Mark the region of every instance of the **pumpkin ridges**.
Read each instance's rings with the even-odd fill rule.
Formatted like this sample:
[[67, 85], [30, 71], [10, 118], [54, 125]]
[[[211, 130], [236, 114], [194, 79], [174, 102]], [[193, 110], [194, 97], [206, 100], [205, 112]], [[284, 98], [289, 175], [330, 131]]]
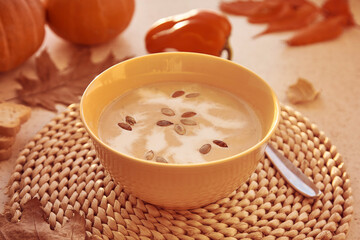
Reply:
[[[122, 9], [121, 15], [127, 15], [126, 21], [123, 21], [122, 28], [121, 26], [122, 31], [126, 29], [129, 25], [133, 16], [135, 9], [135, 2], [133, 1], [129, 1], [125, 2], [122, 2], [123, 5], [121, 9]], [[132, 9], [131, 11], [127, 11], [124, 9]]]
[[[46, 16], [48, 24], [52, 31], [53, 31], [59, 36], [70, 41], [75, 43], [79, 43], [78, 32], [82, 30], [82, 26], [78, 27], [79, 23], [82, 21], [80, 17], [81, 12], [77, 11], [81, 5], [81, 1], [75, 0], [71, 2], [65, 1], [67, 0], [61, 1], [55, 1], [47, 0]], [[90, 0], [85, 3], [90, 4]], [[66, 26], [66, 29], [63, 27]]]
[[[7, 34], [5, 30], [5, 27], [3, 23], [2, 16], [4, 15], [0, 14], [0, 72], [2, 68], [6, 69], [9, 67], [5, 65], [6, 63], [6, 59], [9, 59], [10, 54], [9, 49], [7, 38]], [[4, 9], [1, 4], [2, 4], [0, 1], [0, 9]], [[2, 66], [4, 67], [1, 67]]]
[[100, 2], [99, 4], [99, 0], [95, 0], [95, 2], [94, 2], [97, 6], [99, 9], [99, 11], [97, 11], [98, 15], [99, 23], [103, 26], [101, 27], [99, 28], [101, 29], [107, 29], [109, 26], [108, 22], [107, 22], [105, 17], [104, 14], [104, 9], [102, 8], [103, 6]]
[[[72, 42], [80, 44], [90, 45], [103, 43], [115, 37], [127, 27], [131, 20], [134, 10], [134, 0], [105, 0], [101, 1], [95, 0], [80, 1], [76, 0], [47, 0], [47, 17], [50, 28], [59, 36]], [[73, 14], [70, 9], [77, 10]]]
[[[21, 36], [24, 32], [22, 21], [24, 20], [16, 15], [19, 8], [22, 9], [18, 4], [19, 0], [13, 0], [15, 1], [10, 1], [6, 3], [1, 14], [3, 17], [3, 22], [5, 29], [6, 34], [6, 38], [8, 49], [9, 55], [6, 57], [4, 66], [0, 66], [0, 68], [6, 71], [12, 68], [12, 66], [18, 65], [21, 62], [25, 55], [25, 52], [27, 52], [27, 48], [24, 47], [24, 38]], [[21, 51], [18, 50], [21, 49]]]
[[24, 51], [23, 58], [17, 63], [19, 64], [25, 60], [37, 51], [41, 45], [44, 39], [45, 33], [45, 25], [44, 10], [43, 6], [40, 1], [28, 0], [22, 0], [21, 6], [23, 7], [23, 11], [28, 11], [20, 18], [26, 18], [26, 24], [22, 25], [25, 32], [19, 34], [26, 34], [27, 38], [23, 38], [23, 47], [28, 51]]
[[[105, 17], [104, 20], [104, 26], [109, 29], [115, 29], [115, 31], [123, 31], [129, 24], [131, 22], [132, 16], [134, 12], [134, 2], [132, 1], [119, 1], [115, 4], [114, 5], [115, 1], [110, 1], [105, 4], [111, 5], [105, 8], [116, 9], [116, 4], [120, 4], [121, 6], [122, 7], [118, 7], [118, 11], [110, 12], [106, 12], [107, 16], [111, 14], [114, 15], [110, 18], [117, 19], [117, 21], [107, 21], [110, 19]], [[96, 0], [100, 7], [104, 8], [104, 5], [102, 0]], [[100, 17], [104, 17], [104, 11], [106, 10], [101, 10], [100, 12], [99, 10]], [[123, 18], [121, 22], [118, 16], [123, 16]]]
[[[101, 42], [107, 41], [110, 35], [115, 37], [117, 32], [121, 31], [122, 27], [119, 24], [123, 22], [119, 20], [112, 21], [109, 19], [118, 19], [117, 15], [121, 15], [123, 16], [125, 15], [121, 12], [122, 8], [119, 8], [119, 11], [114, 11], [110, 12], [105, 9], [117, 9], [117, 4], [113, 1], [102, 2], [98, 0], [93, 0], [93, 4], [97, 6], [98, 10], [93, 14], [97, 14], [93, 17], [97, 19], [98, 19], [98, 23], [102, 26], [100, 26], [95, 29], [99, 32], [97, 32], [97, 36], [102, 39]], [[120, 5], [124, 1], [119, 1]], [[89, 5], [86, 6], [89, 7]]]
[[[86, 31], [83, 32], [83, 35], [88, 41], [84, 43], [86, 44], [92, 44], [96, 42], [96, 40], [100, 42], [102, 42], [106, 41], [106, 37], [107, 35], [106, 31], [107, 27], [105, 23], [105, 21], [100, 21], [104, 19], [104, 17], [103, 12], [99, 9], [97, 8], [99, 5], [97, 0], [88, 0], [86, 4], [84, 5], [80, 4], [79, 8], [83, 8], [83, 11], [78, 15], [79, 17], [79, 21], [80, 25], [78, 25], [78, 30], [80, 31], [85, 29]], [[82, 37], [82, 36], [79, 36], [78, 41], [81, 41]], [[87, 13], [93, 17], [89, 18], [88, 19], [88, 14]]]
[[[17, 0], [13, 1], [19, 5], [15, 8], [22, 7], [23, 15], [18, 19], [23, 18], [19, 21], [19, 25], [22, 29], [16, 31], [18, 39], [23, 41], [18, 41], [19, 46], [16, 47], [25, 50], [20, 52], [21, 54], [16, 65], [23, 61], [23, 59], [27, 59], [27, 57], [32, 55], [40, 46], [38, 35], [39, 34], [37, 26], [38, 26], [33, 17], [33, 10], [30, 6], [28, 0]], [[22, 21], [26, 22], [26, 25], [21, 23]], [[21, 37], [22, 35], [28, 37]], [[37, 1], [33, 1], [34, 4]]]
[[[72, 22], [78, 22], [81, 20], [76, 18], [74, 19], [68, 17], [67, 20], [68, 21], [67, 26], [71, 26], [69, 28], [70, 35], [76, 35], [76, 34], [79, 30], [77, 29], [76, 24], [72, 24]], [[75, 5], [71, 8], [67, 9], [69, 12], [68, 11], [69, 16], [74, 16], [79, 17], [78, 12], [77, 14], [76, 9], [79, 7], [75, 6], [81, 4], [81, 0], [79, 1], [75, 0], [72, 4], [74, 4]], [[60, 22], [63, 21], [63, 24], [67, 23], [65, 22], [63, 18], [59, 20]], [[65, 6], [66, 6], [66, 1], [62, 1]], [[64, 11], [66, 15], [66, 10], [64, 9], [60, 11]], [[67, 37], [69, 37], [68, 35]]]
[[[31, 15], [30, 15], [33, 21], [34, 25], [34, 26], [43, 25], [45, 26], [45, 10], [41, 2], [40, 1], [26, 0], [27, 4], [28, 4]], [[44, 39], [45, 35], [45, 27], [38, 29], [35, 29], [35, 31], [37, 30], [39, 34], [35, 34], [33, 39], [35, 44], [40, 46], [42, 43]]]
[[[0, 34], [4, 36], [1, 43], [1, 47], [5, 49], [1, 54], [0, 67], [0, 71], [7, 71], [16, 67], [28, 59], [40, 46], [44, 37], [44, 17], [42, 22], [33, 21], [32, 15], [36, 14], [44, 16], [44, 10], [39, 0], [31, 0], [32, 5], [35, 5], [34, 9], [31, 9], [28, 4], [28, 0], [13, 0], [9, 1], [5, 0], [0, 0], [0, 4], [1, 6], [0, 11], [2, 28]], [[34, 12], [36, 7], [38, 11]]]

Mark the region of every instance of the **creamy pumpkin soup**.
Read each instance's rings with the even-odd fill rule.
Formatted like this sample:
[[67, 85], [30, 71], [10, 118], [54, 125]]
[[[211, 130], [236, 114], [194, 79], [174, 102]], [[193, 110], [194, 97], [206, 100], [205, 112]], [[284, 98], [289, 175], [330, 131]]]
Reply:
[[230, 93], [204, 84], [181, 82], [168, 82], [151, 84], [130, 91], [122, 95], [105, 108], [99, 120], [99, 137], [107, 144], [117, 151], [134, 157], [156, 162], [185, 164], [192, 163], [198, 163], [217, 160], [235, 155], [253, 146], [260, 141], [262, 131], [261, 124], [255, 112], [245, 101]]

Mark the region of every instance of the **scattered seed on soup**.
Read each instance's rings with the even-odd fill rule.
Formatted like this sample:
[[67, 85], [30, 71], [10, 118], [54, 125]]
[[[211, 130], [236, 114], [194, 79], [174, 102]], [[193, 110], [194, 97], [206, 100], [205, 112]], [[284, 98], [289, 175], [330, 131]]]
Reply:
[[201, 94], [199, 93], [190, 93], [184, 96], [187, 98], [194, 98], [199, 96]]
[[164, 158], [160, 156], [157, 156], [156, 158], [156, 162], [163, 163], [168, 163], [168, 161]]
[[130, 131], [132, 130], [132, 127], [127, 123], [120, 122], [119, 124], [118, 122], [118, 126], [125, 130]]
[[150, 150], [146, 152], [145, 155], [145, 159], [148, 160], [152, 160], [154, 157], [154, 152], [151, 150]]
[[200, 147], [199, 151], [201, 154], [205, 154], [209, 153], [209, 152], [211, 149], [211, 145], [209, 144], [204, 144], [204, 145]]
[[186, 133], [186, 129], [181, 125], [179, 124], [175, 124], [174, 127], [175, 132], [179, 134], [180, 135], [184, 135]]
[[190, 111], [188, 112], [186, 112], [181, 115], [181, 117], [185, 118], [189, 118], [194, 116], [198, 113]]
[[167, 116], [174, 116], [175, 114], [175, 113], [172, 109], [168, 108], [162, 108], [161, 111], [161, 113]]
[[182, 90], [177, 90], [179, 91], [175, 91], [172, 95], [173, 98], [176, 98], [181, 96], [185, 94], [186, 93]]
[[213, 143], [221, 147], [226, 148], [229, 146], [224, 142], [220, 140], [214, 140]]
[[169, 121], [165, 120], [159, 120], [156, 124], [159, 126], [163, 127], [172, 125], [173, 123]]
[[194, 121], [190, 119], [188, 119], [184, 118], [186, 119], [181, 119], [180, 121], [182, 124], [192, 126], [196, 125], [198, 124]]
[[129, 116], [127, 116], [126, 115], [125, 120], [128, 124], [133, 125], [137, 122], [136, 121], [133, 117]]

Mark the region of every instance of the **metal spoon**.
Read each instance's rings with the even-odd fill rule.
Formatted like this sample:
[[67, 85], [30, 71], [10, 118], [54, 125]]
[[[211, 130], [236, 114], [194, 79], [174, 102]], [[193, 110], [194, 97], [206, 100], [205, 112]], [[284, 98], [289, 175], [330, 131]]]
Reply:
[[288, 159], [275, 148], [269, 143], [265, 149], [265, 153], [272, 162], [276, 168], [289, 184], [296, 190], [300, 193], [307, 197], [312, 198], [316, 198], [320, 196], [322, 192], [318, 189], [312, 181], [303, 173]]

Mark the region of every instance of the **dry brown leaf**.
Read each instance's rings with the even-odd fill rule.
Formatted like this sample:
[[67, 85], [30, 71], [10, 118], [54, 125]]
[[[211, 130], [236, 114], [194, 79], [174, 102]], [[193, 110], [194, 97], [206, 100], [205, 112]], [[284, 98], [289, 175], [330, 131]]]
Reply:
[[346, 22], [346, 18], [343, 16], [338, 16], [326, 19], [308, 26], [302, 29], [291, 37], [291, 38], [285, 41], [290, 46], [301, 46], [315, 43], [328, 41], [336, 38], [340, 36], [343, 32], [345, 28], [344, 23]]
[[314, 4], [306, 2], [296, 7], [290, 5], [290, 3], [283, 5], [282, 15], [272, 21], [269, 22], [267, 28], [262, 32], [255, 36], [259, 36], [270, 33], [301, 29], [309, 25], [317, 19], [318, 13], [318, 8]]
[[222, 11], [232, 14], [240, 15], [245, 16], [249, 16], [255, 13], [262, 3], [258, 1], [251, 1], [253, 0], [245, 1], [226, 1], [222, 0], [219, 6]]
[[348, 0], [326, 0], [322, 6], [322, 11], [325, 18], [330, 18], [338, 16], [342, 16], [346, 18], [346, 20], [345, 25], [350, 26], [356, 25], [355, 24], [355, 22], [351, 12]]
[[291, 3], [290, 4], [288, 0], [263, 0], [258, 8], [254, 12], [254, 13], [249, 16], [248, 17], [248, 21], [251, 23], [267, 23], [277, 19], [287, 12], [286, 10], [287, 8]]
[[299, 78], [297, 82], [297, 83], [294, 84], [289, 86], [287, 90], [287, 95], [288, 99], [291, 103], [296, 104], [313, 101], [314, 100], [318, 97], [319, 93], [308, 80], [301, 78]]
[[51, 230], [49, 224], [44, 220], [45, 214], [41, 207], [39, 200], [35, 198], [26, 203], [24, 206], [20, 222], [14, 223], [8, 221], [4, 215], [0, 215], [0, 240], [21, 240], [25, 239], [30, 240], [71, 240], [69, 239], [75, 240], [86, 239], [85, 226], [85, 219], [77, 213], [67, 222], [64, 225], [61, 229], [57, 230]]
[[251, 0], [222, 0], [220, 3], [220, 9], [225, 12], [248, 17], [249, 23], [268, 23], [267, 28], [262, 32], [254, 36], [257, 37], [262, 36], [265, 34], [293, 30], [300, 30], [293, 37], [285, 42], [290, 46], [298, 46], [322, 42], [334, 39], [341, 35], [344, 29], [355, 25], [355, 21], [351, 12], [348, 0], [325, 0], [320, 8], [309, 0], [261, 0], [257, 1]]
[[37, 79], [32, 79], [22, 74], [16, 79], [23, 87], [17, 93], [20, 100], [30, 106], [39, 106], [52, 111], [56, 111], [55, 105], [58, 103], [67, 105], [79, 101], [79, 96], [82, 94], [86, 87], [96, 76], [109, 67], [121, 61], [116, 59], [111, 52], [106, 58], [99, 62], [95, 63], [91, 61], [91, 52], [90, 48], [79, 48], [79, 50], [75, 51], [67, 68], [62, 71], [58, 69], [45, 48], [35, 60]]
[[302, 29], [292, 37], [285, 42], [290, 46], [298, 46], [310, 44], [327, 41], [334, 39], [340, 36], [343, 32], [345, 28], [356, 25], [350, 10], [349, 4], [347, 0], [326, 0], [321, 9], [324, 16], [322, 20], [314, 23]]

